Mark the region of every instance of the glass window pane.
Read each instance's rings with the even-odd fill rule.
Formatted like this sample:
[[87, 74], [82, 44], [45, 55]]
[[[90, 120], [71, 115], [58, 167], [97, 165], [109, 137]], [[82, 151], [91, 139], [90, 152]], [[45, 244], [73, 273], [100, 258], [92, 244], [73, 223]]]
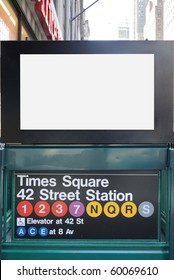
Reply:
[[18, 38], [18, 19], [16, 14], [13, 8], [7, 0], [1, 0], [0, 3], [0, 40], [17, 40]]

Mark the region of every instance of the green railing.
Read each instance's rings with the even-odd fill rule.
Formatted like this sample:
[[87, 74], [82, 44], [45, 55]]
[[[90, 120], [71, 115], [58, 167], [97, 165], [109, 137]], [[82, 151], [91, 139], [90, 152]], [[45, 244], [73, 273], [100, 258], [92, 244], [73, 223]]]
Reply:
[[[172, 220], [174, 209], [174, 180], [173, 176], [174, 160], [174, 151], [166, 145], [103, 145], [83, 145], [61, 146], [47, 145], [43, 146], [35, 145], [26, 146], [18, 145], [7, 145], [1, 149], [2, 156], [1, 157], [1, 194], [3, 195], [2, 246], [2, 259], [121, 259], [174, 259], [174, 221]], [[14, 171], [60, 171], [62, 170], [94, 170], [104, 171], [117, 170], [156, 170], [160, 171], [159, 188], [158, 237], [156, 240], [142, 240], [138, 239], [130, 240], [107, 239], [103, 240], [99, 239], [91, 240], [87, 239], [77, 240], [64, 239], [37, 240], [18, 240], [13, 237], [14, 225], [14, 211], [13, 207], [14, 203]]]

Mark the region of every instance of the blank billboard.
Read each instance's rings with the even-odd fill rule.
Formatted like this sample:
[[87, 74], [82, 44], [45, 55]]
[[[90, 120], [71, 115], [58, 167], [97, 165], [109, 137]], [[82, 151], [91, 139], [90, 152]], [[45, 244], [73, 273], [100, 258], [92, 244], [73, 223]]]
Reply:
[[20, 129], [23, 130], [154, 130], [154, 54], [36, 54], [20, 54]]

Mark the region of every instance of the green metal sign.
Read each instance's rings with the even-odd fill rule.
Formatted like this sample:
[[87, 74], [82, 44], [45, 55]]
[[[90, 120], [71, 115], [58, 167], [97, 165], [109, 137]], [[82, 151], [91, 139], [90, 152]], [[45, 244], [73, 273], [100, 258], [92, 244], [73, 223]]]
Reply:
[[15, 172], [15, 238], [20, 239], [158, 239], [158, 188], [159, 176], [158, 172], [146, 171], [105, 171], [101, 172], [79, 171], [73, 172]]

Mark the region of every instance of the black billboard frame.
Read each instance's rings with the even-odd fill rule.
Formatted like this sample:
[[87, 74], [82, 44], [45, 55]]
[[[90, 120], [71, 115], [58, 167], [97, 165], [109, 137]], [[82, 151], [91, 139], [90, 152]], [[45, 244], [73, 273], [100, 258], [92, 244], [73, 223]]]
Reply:
[[[164, 144], [173, 143], [173, 55], [174, 43], [169, 41], [61, 41], [57, 42], [49, 41], [5, 41], [1, 43], [1, 67], [2, 71], [1, 75], [2, 107], [2, 133], [1, 142], [6, 143], [39, 144]], [[155, 122], [155, 126], [154, 130], [68, 130], [20, 130], [20, 54], [154, 54], [155, 92], [154, 108], [155, 114], [154, 118]]]

